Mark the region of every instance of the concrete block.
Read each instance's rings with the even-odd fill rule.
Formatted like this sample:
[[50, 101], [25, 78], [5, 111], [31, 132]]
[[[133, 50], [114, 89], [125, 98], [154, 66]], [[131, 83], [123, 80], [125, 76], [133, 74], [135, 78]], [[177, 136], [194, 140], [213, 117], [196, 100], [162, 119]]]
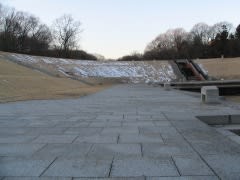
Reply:
[[168, 91], [171, 90], [171, 84], [169, 83], [164, 83], [164, 90]]
[[219, 103], [219, 89], [215, 86], [203, 86], [201, 89], [201, 101], [204, 103]]

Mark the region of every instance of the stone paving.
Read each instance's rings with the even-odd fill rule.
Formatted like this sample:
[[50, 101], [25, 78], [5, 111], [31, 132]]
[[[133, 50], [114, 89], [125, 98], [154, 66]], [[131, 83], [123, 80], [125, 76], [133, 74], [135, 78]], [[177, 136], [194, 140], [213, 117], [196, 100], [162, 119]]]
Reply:
[[99, 93], [78, 99], [66, 100], [54, 100], [32, 101], [0, 104], [0, 179], [9, 180], [20, 179], [24, 180], [75, 179], [114, 179], [173, 180], [177, 179], [186, 180], [240, 179], [240, 145], [230, 139], [225, 135], [196, 118], [201, 115], [226, 115], [240, 113], [225, 103], [214, 105], [206, 105], [200, 103], [200, 94], [182, 92], [174, 90], [166, 91], [159, 87], [153, 87], [146, 85], [118, 85]]

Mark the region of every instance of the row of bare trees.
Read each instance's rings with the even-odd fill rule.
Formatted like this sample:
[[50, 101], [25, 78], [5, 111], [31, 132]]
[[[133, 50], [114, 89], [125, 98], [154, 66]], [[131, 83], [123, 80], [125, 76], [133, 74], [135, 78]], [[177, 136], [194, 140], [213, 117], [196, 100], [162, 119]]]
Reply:
[[56, 57], [88, 59], [96, 60], [96, 57], [83, 51], [79, 50], [79, 35], [81, 32], [81, 26], [80, 22], [73, 19], [71, 15], [64, 15], [54, 21], [51, 28], [44, 24], [40, 22], [39, 18], [24, 12], [18, 11], [14, 9], [10, 9], [3, 7], [0, 3], [0, 50], [4, 51], [13, 52], [25, 53], [29, 54], [40, 55], [54, 56]]
[[166, 32], [159, 35], [151, 42], [147, 46], [143, 55], [134, 54], [120, 58], [119, 60], [154, 60], [152, 59], [160, 60], [167, 59], [204, 58], [211, 58], [224, 56], [225, 57], [240, 57], [240, 24], [235, 30], [232, 24], [228, 22], [220, 22], [210, 26], [205, 23], [199, 23], [193, 26], [190, 32], [188, 32], [182, 28], [171, 29]]

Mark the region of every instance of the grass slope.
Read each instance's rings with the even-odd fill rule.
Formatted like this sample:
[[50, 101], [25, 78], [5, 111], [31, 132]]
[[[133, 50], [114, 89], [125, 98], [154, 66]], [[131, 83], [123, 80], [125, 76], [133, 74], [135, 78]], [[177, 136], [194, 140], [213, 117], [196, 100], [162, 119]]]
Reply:
[[0, 54], [0, 103], [14, 101], [26, 100], [41, 99], [58, 99], [65, 98], [78, 97], [94, 93], [103, 89], [110, 86], [110, 84], [103, 84], [99, 85], [98, 82], [91, 86], [87, 84], [78, 81], [65, 78], [59, 78], [50, 76], [45, 74], [22, 66], [9, 61], [5, 59]]
[[226, 58], [222, 59], [218, 58], [219, 59], [207, 59], [197, 60], [195, 61], [199, 64], [202, 64], [203, 66], [208, 72], [210, 76], [215, 77], [221, 79], [231, 80], [234, 79], [240, 79], [240, 58]]

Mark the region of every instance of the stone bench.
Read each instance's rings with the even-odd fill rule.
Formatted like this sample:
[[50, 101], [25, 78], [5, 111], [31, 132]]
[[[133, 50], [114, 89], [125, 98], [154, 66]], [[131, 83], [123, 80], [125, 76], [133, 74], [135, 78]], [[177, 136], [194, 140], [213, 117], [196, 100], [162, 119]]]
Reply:
[[201, 101], [204, 103], [219, 103], [219, 91], [218, 87], [214, 86], [203, 86], [201, 89]]

